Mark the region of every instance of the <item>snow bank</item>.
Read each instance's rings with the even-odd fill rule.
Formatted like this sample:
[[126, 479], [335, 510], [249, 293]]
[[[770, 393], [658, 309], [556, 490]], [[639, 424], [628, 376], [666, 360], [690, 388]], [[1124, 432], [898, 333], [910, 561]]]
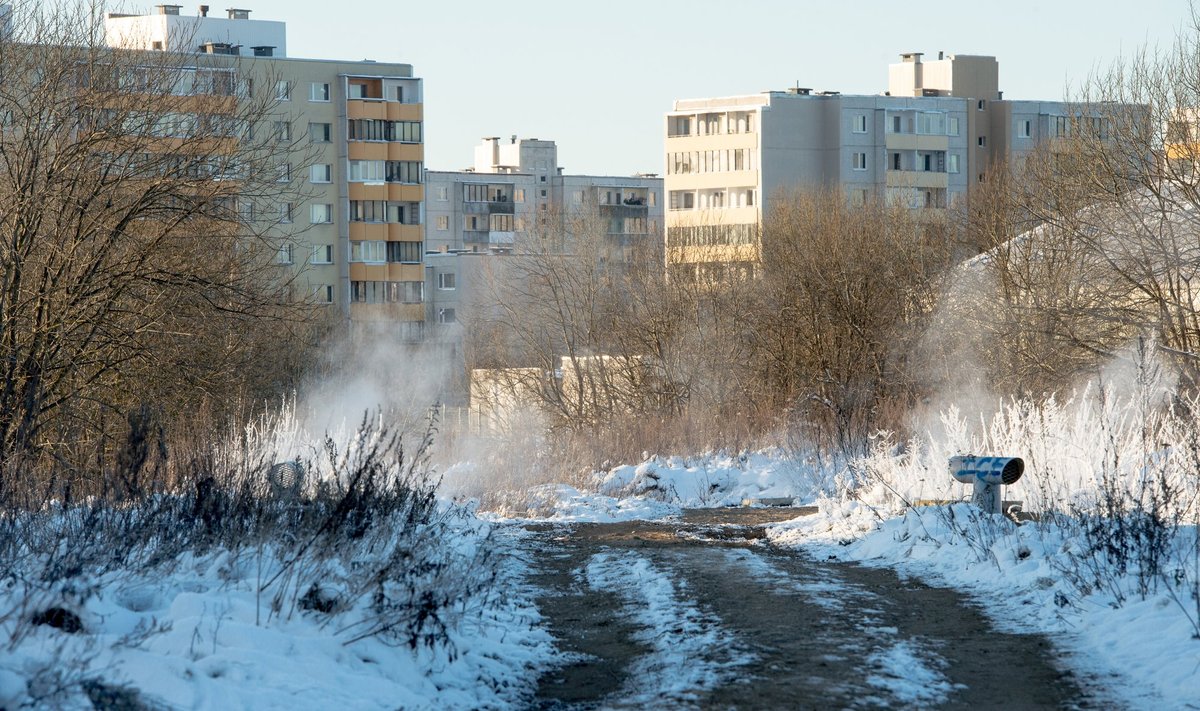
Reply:
[[[27, 705], [91, 709], [85, 690], [96, 683], [132, 694], [157, 707], [231, 709], [369, 708], [466, 709], [518, 707], [531, 694], [538, 675], [553, 654], [550, 636], [538, 627], [539, 617], [519, 574], [527, 562], [510, 557], [503, 560], [490, 599], [465, 600], [456, 624], [449, 629], [449, 644], [411, 648], [377, 635], [355, 640], [358, 609], [332, 615], [272, 610], [266, 598], [258, 594], [261, 570], [278, 567], [269, 550], [217, 550], [202, 555], [182, 554], [173, 564], [153, 571], [123, 569], [96, 575], [81, 574], [53, 594], [35, 592], [20, 583], [21, 571], [9, 571], [0, 604], [0, 638], [12, 641], [0, 657], [0, 709]], [[59, 605], [78, 617], [83, 629], [74, 633], [45, 624], [30, 624], [31, 614]], [[488, 531], [466, 520], [446, 545], [480, 546]]]

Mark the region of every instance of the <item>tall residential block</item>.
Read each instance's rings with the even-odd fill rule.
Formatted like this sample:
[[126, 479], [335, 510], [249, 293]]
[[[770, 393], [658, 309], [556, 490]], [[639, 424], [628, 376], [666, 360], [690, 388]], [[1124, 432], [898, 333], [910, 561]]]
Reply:
[[[277, 258], [281, 266], [296, 270], [307, 296], [336, 310], [358, 331], [380, 332], [400, 341], [420, 341], [424, 335], [423, 200], [423, 85], [409, 64], [296, 58], [287, 56], [284, 23], [250, 19], [250, 10], [229, 9], [226, 17], [209, 17], [206, 5], [198, 16], [181, 16], [179, 5], [160, 5], [149, 15], [108, 14], [105, 24], [108, 45], [204, 55], [206, 65], [225, 62], [232, 71], [246, 70], [272, 79], [276, 102], [266, 130], [275, 131], [280, 147], [279, 181], [301, 183], [303, 202], [279, 204], [276, 212], [254, 218], [276, 221], [281, 231], [294, 237]], [[296, 154], [303, 163], [287, 162]]]
[[907, 53], [889, 68], [888, 92], [878, 95], [852, 95], [800, 88], [721, 98], [677, 100], [666, 118], [666, 260], [670, 274], [715, 281], [752, 272], [759, 253], [759, 228], [772, 206], [789, 188], [815, 188], [841, 191], [852, 204], [880, 198], [924, 212], [922, 216], [935, 221], [949, 208], [967, 205], [973, 190], [997, 162], [1013, 163], [1040, 142], [1067, 132], [1073, 108], [1062, 102], [1006, 101], [999, 89], [998, 64], [994, 57], [949, 55], [924, 63], [920, 53]]

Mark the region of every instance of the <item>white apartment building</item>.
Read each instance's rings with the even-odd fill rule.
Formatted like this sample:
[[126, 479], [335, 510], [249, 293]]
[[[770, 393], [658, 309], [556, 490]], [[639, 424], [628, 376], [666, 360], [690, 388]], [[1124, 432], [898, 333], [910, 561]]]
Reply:
[[1068, 107], [1060, 102], [1007, 101], [998, 88], [998, 65], [994, 57], [949, 55], [924, 63], [920, 53], [908, 53], [889, 68], [889, 91], [880, 95], [851, 95], [800, 88], [721, 98], [677, 100], [666, 118], [666, 258], [670, 273], [718, 281], [730, 274], [749, 274], [758, 256], [758, 228], [777, 197], [791, 187], [841, 189], [852, 203], [881, 198], [924, 211], [931, 220], [948, 208], [964, 204], [995, 161], [1014, 161], [1043, 141], [1061, 133]]
[[[277, 260], [282, 268], [296, 270], [310, 297], [339, 311], [355, 330], [381, 331], [397, 340], [415, 342], [424, 338], [423, 151], [423, 85], [409, 64], [293, 58], [286, 56], [285, 23], [250, 19], [250, 10], [230, 9], [225, 18], [207, 17], [208, 7], [202, 5], [198, 16], [181, 16], [179, 5], [160, 5], [149, 15], [108, 14], [104, 23], [108, 45], [195, 54], [207, 66], [221, 66], [230, 74], [229, 87], [237, 84], [236, 74], [258, 70], [275, 80], [275, 110], [266, 129], [275, 132], [280, 148], [279, 181], [301, 183], [304, 204], [280, 204], [245, 218], [271, 221], [280, 234], [292, 236]], [[289, 152], [300, 146], [305, 165], [291, 165]]]

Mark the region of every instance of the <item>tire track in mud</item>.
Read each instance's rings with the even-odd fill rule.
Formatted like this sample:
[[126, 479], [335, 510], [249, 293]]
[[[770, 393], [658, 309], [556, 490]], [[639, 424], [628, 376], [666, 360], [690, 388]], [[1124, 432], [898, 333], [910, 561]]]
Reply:
[[[1107, 708], [1087, 694], [1071, 674], [1061, 669], [1050, 643], [1045, 637], [999, 632], [959, 593], [899, 578], [893, 571], [813, 558], [762, 544], [764, 523], [796, 516], [796, 511], [760, 510], [689, 511], [679, 523], [642, 522], [535, 526], [535, 558], [539, 563], [530, 580], [542, 591], [538, 603], [567, 661], [542, 677], [534, 709], [696, 708], [745, 709], [795, 708]], [[655, 629], [644, 609], [652, 603], [629, 592], [641, 584], [663, 586], [660, 575], [669, 580], [674, 603], [693, 624], [693, 635], [707, 634], [709, 647], [685, 644], [672, 628]], [[712, 672], [685, 690], [673, 683], [687, 677], [679, 671], [657, 680], [646, 669], [684, 669], [688, 663]], [[681, 657], [671, 663], [647, 662], [667, 650]], [[599, 560], [606, 566], [599, 580], [587, 573]], [[653, 696], [654, 685], [669, 693]]]

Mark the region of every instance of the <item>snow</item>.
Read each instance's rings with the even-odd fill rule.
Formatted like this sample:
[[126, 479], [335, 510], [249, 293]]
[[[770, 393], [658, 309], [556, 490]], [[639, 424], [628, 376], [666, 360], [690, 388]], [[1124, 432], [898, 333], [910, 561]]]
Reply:
[[639, 465], [623, 465], [595, 475], [595, 488], [601, 494], [625, 498], [632, 497], [651, 498], [690, 508], [716, 507], [741, 504], [744, 499], [789, 498], [806, 501], [829, 491], [830, 479], [823, 475], [828, 469], [810, 461], [794, 458], [780, 449], [733, 455], [718, 453], [693, 458], [649, 456]]
[[[0, 635], [15, 642], [0, 657], [0, 708], [15, 708], [49, 692], [58, 681], [92, 679], [136, 690], [145, 701], [170, 708], [254, 709], [337, 708], [473, 709], [518, 707], [532, 692], [538, 675], [554, 656], [550, 635], [539, 626], [539, 617], [520, 575], [528, 563], [513, 555], [504, 560], [491, 604], [463, 613], [450, 632], [450, 643], [432, 648], [390, 644], [377, 636], [349, 642], [352, 613], [330, 619], [307, 613], [273, 614], [265, 600], [258, 599], [257, 553], [218, 551], [201, 556], [183, 554], [169, 574], [121, 570], [92, 577], [77, 585], [91, 590], [78, 601], [30, 596], [25, 586], [11, 582], [0, 596], [5, 615], [0, 621]], [[83, 619], [84, 634], [69, 634], [49, 626], [28, 624], [28, 612], [53, 602], [69, 607]], [[78, 688], [54, 701], [63, 708], [91, 708]], [[466, 543], [476, 544], [483, 532], [468, 526], [456, 531]], [[519, 531], [496, 532], [498, 537], [519, 537]]]
[[699, 693], [724, 685], [734, 678], [736, 668], [751, 663], [754, 657], [741, 649], [735, 636], [720, 626], [719, 621], [688, 600], [686, 587], [655, 568], [650, 560], [636, 553], [614, 554], [603, 553], [592, 556], [586, 568], [586, 581], [594, 589], [617, 593], [626, 605], [635, 623], [641, 628], [633, 637], [650, 647], [651, 651], [635, 659], [629, 674], [629, 687], [619, 693], [623, 706], [634, 707], [640, 704], [662, 705], [664, 701], [679, 702], [695, 701]]
[[922, 649], [913, 641], [905, 640], [894, 643], [884, 650], [874, 653], [867, 658], [871, 671], [866, 680], [869, 685], [883, 691], [891, 697], [883, 705], [890, 705], [894, 700], [910, 706], [929, 706], [944, 702], [954, 687], [940, 671], [948, 663], [928, 650]]

